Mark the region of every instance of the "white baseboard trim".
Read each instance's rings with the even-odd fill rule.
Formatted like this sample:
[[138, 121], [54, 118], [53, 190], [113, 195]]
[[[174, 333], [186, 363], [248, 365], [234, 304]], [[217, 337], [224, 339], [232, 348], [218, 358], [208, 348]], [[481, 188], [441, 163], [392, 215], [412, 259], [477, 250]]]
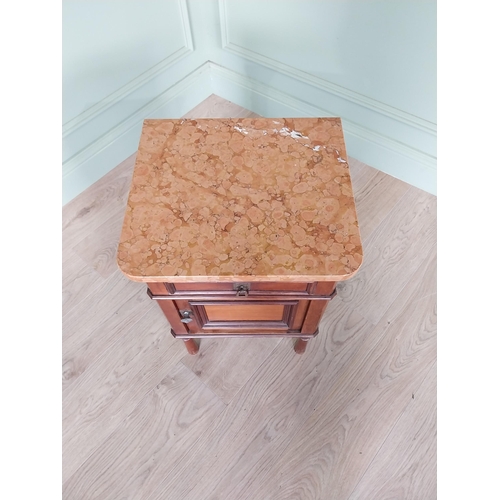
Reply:
[[182, 47], [172, 53], [154, 66], [131, 81], [81, 113], [64, 123], [62, 127], [62, 137], [63, 139], [85, 124], [92, 120], [98, 115], [117, 103], [124, 98], [149, 82], [179, 61], [193, 52], [193, 39], [187, 9], [186, 0], [177, 0], [181, 14], [184, 43]]
[[98, 114], [102, 113], [139, 88], [147, 83], [184, 57], [190, 54], [193, 51], [186, 47], [181, 48], [170, 55], [170, 56], [124, 86], [111, 94], [64, 124], [62, 128], [62, 137], [63, 139], [74, 132], [85, 124], [94, 119]]
[[259, 53], [240, 46], [231, 41], [227, 21], [226, 0], [219, 0], [219, 10], [221, 34], [222, 48], [226, 51], [282, 74], [327, 92], [332, 95], [346, 100], [353, 104], [357, 105], [396, 120], [404, 124], [431, 134], [436, 134], [437, 128], [436, 124], [389, 105], [326, 80], [288, 65]]
[[[342, 121], [349, 155], [358, 159], [380, 170], [433, 194], [436, 194], [436, 158], [426, 153], [343, 118]], [[283, 116], [287, 117], [302, 116], [332, 116], [331, 112], [313, 105], [270, 86], [257, 81], [210, 61], [210, 70], [213, 93], [264, 116]]]
[[[142, 123], [145, 118], [176, 116], [180, 117], [213, 93], [264, 116], [296, 117], [301, 116], [332, 116], [331, 112], [288, 94], [280, 90], [212, 62], [207, 61], [178, 82], [169, 88], [63, 163], [63, 206], [137, 150]], [[429, 154], [343, 118], [343, 124], [348, 154], [369, 165], [430, 193], [436, 194], [436, 159]]]
[[166, 90], [113, 128], [63, 163], [63, 205], [68, 202], [137, 150], [143, 120], [147, 118], [174, 116], [181, 116], [187, 112], [211, 94], [210, 75], [210, 68], [208, 63], [204, 63], [180, 81]]

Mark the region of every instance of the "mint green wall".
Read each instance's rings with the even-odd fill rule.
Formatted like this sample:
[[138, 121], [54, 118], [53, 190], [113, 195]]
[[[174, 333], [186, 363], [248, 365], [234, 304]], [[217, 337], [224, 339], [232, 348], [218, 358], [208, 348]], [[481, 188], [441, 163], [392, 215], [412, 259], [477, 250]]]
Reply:
[[81, 2], [63, 2], [63, 65], [64, 69], [63, 88], [63, 121], [66, 122], [104, 99], [164, 60], [166, 56], [188, 48], [189, 38], [184, 35], [179, 3], [168, 4], [163, 0], [150, 0], [143, 2], [121, 0], [120, 3], [102, 1], [82, 4]]
[[265, 116], [342, 116], [348, 152], [351, 156], [432, 193], [436, 193], [436, 1], [422, 0], [189, 0], [102, 0], [98, 2], [63, 0], [63, 203], [68, 201], [136, 150], [143, 117], [179, 117], [210, 94], [215, 93]]
[[248, 3], [237, 0], [219, 0], [219, 42], [210, 55], [218, 70], [213, 86], [215, 93], [266, 116], [279, 112], [287, 116], [317, 115], [322, 116], [340, 116], [343, 121], [348, 153], [361, 161], [432, 193], [436, 192], [436, 1], [422, 0], [254, 0]]
[[227, 39], [230, 44], [252, 56], [269, 58], [269, 64], [280, 63], [399, 109], [432, 122], [436, 122], [436, 2], [423, 0], [410, 1], [394, 0], [254, 0], [250, 2], [227, 0], [220, 3], [226, 6]]
[[63, 0], [63, 204], [69, 201], [134, 152], [137, 148], [143, 118], [151, 117], [179, 117], [211, 94], [208, 69], [203, 66], [207, 59], [206, 52], [192, 29], [193, 19], [200, 25], [199, 15], [189, 15], [186, 0]]

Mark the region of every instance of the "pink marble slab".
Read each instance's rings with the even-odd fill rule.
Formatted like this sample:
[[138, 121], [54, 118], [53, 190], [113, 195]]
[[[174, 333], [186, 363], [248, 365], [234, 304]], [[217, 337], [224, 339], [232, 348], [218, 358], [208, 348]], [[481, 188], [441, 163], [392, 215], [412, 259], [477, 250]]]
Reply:
[[144, 122], [117, 255], [118, 267], [132, 280], [144, 282], [175, 281], [339, 281], [350, 278], [360, 268], [363, 253], [340, 118], [302, 118], [288, 119], [248, 118], [244, 119], [149, 119]]

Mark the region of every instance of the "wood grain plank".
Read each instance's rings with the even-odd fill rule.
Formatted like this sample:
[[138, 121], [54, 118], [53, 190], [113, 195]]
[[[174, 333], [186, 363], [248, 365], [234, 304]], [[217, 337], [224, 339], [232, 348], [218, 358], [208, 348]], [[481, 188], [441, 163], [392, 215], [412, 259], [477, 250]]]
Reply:
[[350, 175], [354, 193], [362, 189], [365, 185], [370, 183], [372, 178], [376, 176], [379, 171], [356, 159], [348, 155], [348, 160]]
[[[178, 461], [180, 456], [189, 451], [204, 432], [208, 432], [225, 406], [211, 391], [202, 384], [188, 368], [179, 363], [162, 379], [113, 433], [89, 458], [63, 486], [63, 500], [83, 500], [92, 499], [107, 500], [147, 498], [161, 477], [171, 469], [179, 465]], [[171, 495], [163, 498], [176, 498]], [[199, 459], [206, 457], [206, 452]]]
[[[89, 365], [101, 355], [108, 347], [114, 343], [128, 325], [132, 325], [140, 318], [149, 312], [155, 305], [148, 297], [143, 286], [130, 282], [124, 276], [118, 271], [91, 295], [82, 300], [80, 304], [63, 317], [63, 391], [67, 389], [86, 369]], [[168, 329], [168, 323], [164, 324]]]
[[[339, 300], [326, 312], [321, 327], [322, 333], [312, 340], [304, 356], [297, 356], [292, 349], [293, 341], [286, 339], [259, 368], [248, 382], [236, 395], [214, 425], [212, 432], [202, 437], [195, 447], [187, 452], [176, 470], [169, 471], [148, 500], [168, 498], [198, 499], [203, 498], [241, 498], [252, 481], [258, 481], [261, 471], [267, 469], [286, 447], [294, 435], [327, 392], [341, 369], [348, 364], [365, 337], [370, 334], [373, 327]], [[290, 347], [285, 349], [287, 341]]]
[[75, 381], [70, 390], [65, 392], [63, 400], [63, 481], [69, 478], [127, 416], [152, 388], [160, 382], [185, 354], [185, 348], [171, 336], [161, 312], [156, 309], [143, 317], [141, 321], [126, 329], [121, 337]]
[[82, 239], [79, 243], [74, 246], [74, 251], [86, 264], [97, 272], [101, 277], [106, 278], [115, 272], [118, 268], [116, 260], [117, 248], [121, 233], [124, 215], [124, 211], [118, 211], [98, 225], [91, 234]]
[[260, 116], [242, 107], [213, 94], [207, 98], [194, 108], [184, 115], [185, 118], [232, 118], [257, 117]]
[[139, 330], [143, 329], [151, 317], [160, 316], [164, 321], [165, 331], [170, 332], [170, 326], [162, 314], [157, 309], [153, 303], [142, 302], [143, 297], [133, 296], [130, 301], [126, 303], [113, 314], [111, 314], [109, 319], [96, 326], [89, 337], [80, 339], [72, 346], [66, 347], [63, 337], [63, 347], [65, 351], [63, 358], [62, 375], [62, 382], [63, 396], [69, 391], [77, 390], [71, 387], [79, 377], [124, 335], [130, 330]]
[[[260, 338], [227, 339], [203, 339], [201, 343], [201, 350], [197, 356], [186, 355], [182, 360], [183, 364], [192, 370], [195, 375], [223, 401], [228, 404], [239, 390], [244, 386], [267, 359], [273, 354], [273, 350], [282, 342], [282, 338]], [[289, 349], [287, 345], [284, 349]]]
[[394, 499], [417, 500], [423, 499], [432, 500], [437, 498], [437, 486], [436, 469], [437, 465], [436, 442], [436, 413], [437, 409], [436, 400], [436, 366], [434, 365], [430, 370], [422, 385], [416, 390], [402, 415], [351, 495], [348, 500], [364, 500], [368, 498], [376, 498], [380, 500], [390, 500]]
[[90, 235], [102, 222], [113, 214], [124, 214], [134, 166], [136, 153], [135, 153], [116, 167], [63, 207], [62, 214], [63, 245], [68, 248], [72, 248], [83, 239]]
[[370, 181], [366, 183], [361, 188], [354, 190], [358, 219], [362, 240], [363, 241], [367, 240], [368, 238], [394, 207], [404, 194], [408, 192], [411, 187], [407, 184], [380, 171], [376, 171], [375, 175], [370, 177]]
[[68, 313], [70, 309], [74, 307], [86, 297], [90, 295], [104, 283], [103, 279], [95, 270], [90, 267], [71, 249], [63, 249], [62, 272], [62, 309], [63, 315]]
[[366, 471], [401, 414], [422, 382], [436, 358], [436, 295], [433, 291], [435, 286], [435, 259], [428, 259], [416, 273], [427, 276], [425, 280], [407, 285], [393, 306], [391, 320], [384, 318], [359, 349], [356, 355], [334, 381], [329, 392], [304, 424], [286, 450], [260, 479], [260, 488], [248, 488], [240, 498], [287, 499], [316, 500], [336, 498], [348, 498]]
[[362, 312], [363, 316], [374, 324], [378, 323], [416, 270], [436, 248], [436, 197], [412, 187], [397, 203], [385, 219], [364, 243], [364, 261], [358, 273], [351, 279], [337, 284], [338, 296], [355, 309]]

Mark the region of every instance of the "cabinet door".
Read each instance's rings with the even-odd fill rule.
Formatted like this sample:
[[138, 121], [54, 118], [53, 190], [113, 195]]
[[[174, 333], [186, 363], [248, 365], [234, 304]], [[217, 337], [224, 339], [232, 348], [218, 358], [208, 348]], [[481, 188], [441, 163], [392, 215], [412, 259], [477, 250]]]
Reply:
[[274, 300], [270, 301], [214, 300], [203, 301], [195, 300], [176, 300], [175, 302], [180, 316], [189, 332], [195, 334], [222, 334], [233, 333], [237, 335], [247, 333], [285, 333], [300, 332], [309, 301], [305, 300]]
[[[286, 285], [256, 282], [245, 294], [235, 293], [234, 284], [218, 287], [218, 283], [205, 286], [202, 294], [197, 288], [198, 284], [185, 286], [180, 294], [167, 283], [148, 283], [148, 294], [155, 299], [170, 323], [173, 335], [180, 338], [190, 338], [198, 336], [240, 336], [281, 335], [296, 337], [314, 337], [318, 332], [318, 326], [327, 304], [335, 294], [335, 282], [292, 283], [289, 289], [285, 291]], [[281, 298], [274, 295], [281, 290]], [[217, 295], [213, 292], [224, 293], [227, 295]], [[299, 288], [306, 297], [301, 296]]]

